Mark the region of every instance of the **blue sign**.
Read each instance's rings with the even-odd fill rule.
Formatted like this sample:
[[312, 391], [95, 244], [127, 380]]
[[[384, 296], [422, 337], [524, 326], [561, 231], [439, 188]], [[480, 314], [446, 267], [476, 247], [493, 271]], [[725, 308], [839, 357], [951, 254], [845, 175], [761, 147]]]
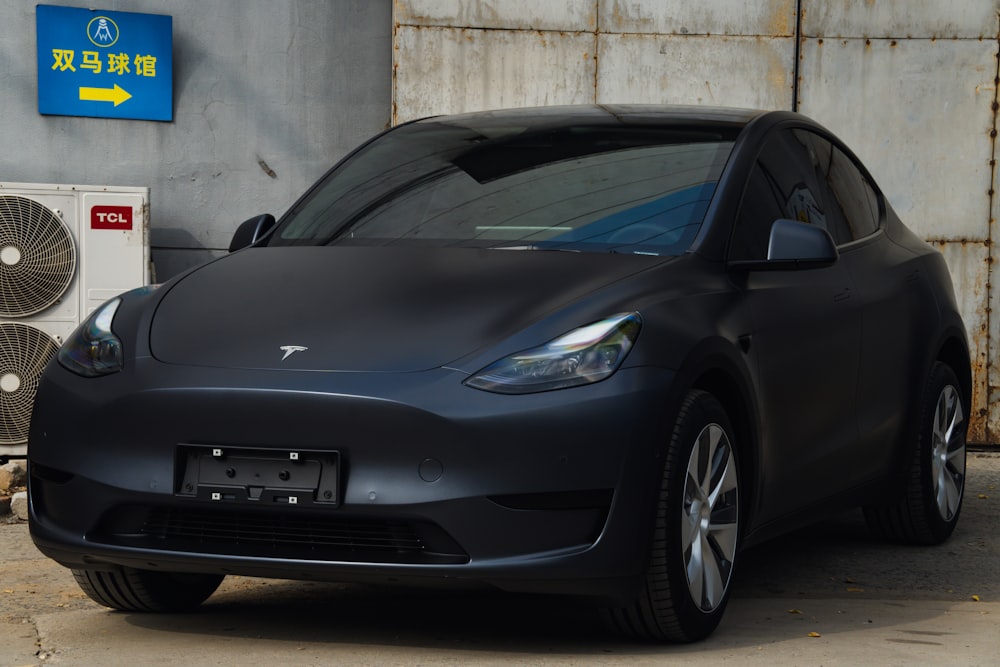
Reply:
[[36, 7], [38, 70], [38, 101], [40, 114], [172, 121], [173, 117], [172, 72], [172, 16], [42, 5]]

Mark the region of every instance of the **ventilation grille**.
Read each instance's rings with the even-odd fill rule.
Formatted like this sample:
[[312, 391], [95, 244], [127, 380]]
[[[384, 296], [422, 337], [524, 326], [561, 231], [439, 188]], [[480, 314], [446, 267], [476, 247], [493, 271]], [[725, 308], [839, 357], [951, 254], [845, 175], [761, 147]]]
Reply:
[[16, 445], [26, 443], [33, 402], [42, 370], [58, 350], [58, 346], [50, 336], [34, 327], [19, 323], [0, 323], [0, 445]]
[[22, 317], [38, 313], [55, 303], [68, 288], [76, 270], [76, 251], [69, 229], [50, 209], [28, 198], [17, 196], [0, 196], [0, 317]]
[[106, 517], [100, 530], [87, 539], [130, 546], [254, 557], [289, 558], [332, 561], [428, 564], [465, 563], [469, 557], [439, 526], [421, 521], [364, 518], [331, 513], [301, 515], [253, 511], [220, 512], [203, 508], [193, 509], [146, 508], [131, 506], [113, 512]]

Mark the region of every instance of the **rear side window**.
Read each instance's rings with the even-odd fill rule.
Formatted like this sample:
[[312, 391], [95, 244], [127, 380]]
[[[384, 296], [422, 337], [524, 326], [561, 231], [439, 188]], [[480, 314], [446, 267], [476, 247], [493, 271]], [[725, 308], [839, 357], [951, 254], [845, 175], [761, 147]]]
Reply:
[[820, 178], [828, 191], [828, 207], [837, 209], [838, 217], [842, 218], [845, 224], [834, 236], [835, 241], [840, 245], [864, 238], [876, 232], [879, 228], [880, 212], [877, 194], [874, 187], [850, 158], [836, 146], [823, 137], [805, 130], [794, 130], [795, 134], [809, 150], [810, 159]]

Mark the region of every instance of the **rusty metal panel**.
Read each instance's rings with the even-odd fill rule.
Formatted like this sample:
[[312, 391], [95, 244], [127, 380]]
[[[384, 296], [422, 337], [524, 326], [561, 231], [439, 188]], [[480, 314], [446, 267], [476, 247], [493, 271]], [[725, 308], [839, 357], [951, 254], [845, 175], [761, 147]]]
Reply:
[[[995, 266], [996, 254], [991, 240], [989, 263], [990, 269], [988, 301], [984, 305], [989, 322], [988, 339], [988, 358], [986, 362], [986, 376], [988, 380], [988, 414], [985, 438], [975, 441], [996, 444], [1000, 443], [1000, 362], [1000, 318], [996, 314], [1000, 313], [1000, 292], [995, 283], [997, 279]], [[995, 231], [1000, 199], [995, 193], [991, 198], [990, 222], [991, 230]], [[992, 192], [996, 193], [997, 181], [997, 172], [994, 166], [991, 185]], [[993, 146], [994, 165], [997, 157], [997, 143], [994, 137]], [[982, 370], [978, 365], [975, 369], [978, 375]]]
[[[991, 288], [992, 245], [991, 212], [994, 149], [992, 136], [995, 119], [997, 48], [996, 40], [964, 39], [937, 39], [808, 37], [803, 40], [800, 67], [799, 109], [828, 126], [854, 149], [871, 170], [895, 209], [912, 229], [941, 249], [950, 268], [970, 340], [974, 376], [970, 426], [970, 442], [990, 442], [1000, 433], [1000, 396], [991, 388], [1000, 386], [1000, 369], [995, 370], [991, 362], [1000, 352], [997, 322], [990, 314], [997, 311], [998, 291]], [[847, 30], [833, 14], [811, 31], [829, 34]], [[848, 17], [863, 11], [856, 2], [845, 8], [842, 3], [823, 4], [832, 13], [843, 10]], [[919, 26], [944, 26], [927, 15], [919, 20]], [[907, 29], [904, 24], [886, 24], [885, 30], [894, 32]], [[807, 16], [814, 3], [808, 0], [805, 5]], [[992, 31], [996, 31], [996, 16], [991, 16]]]
[[394, 16], [396, 24], [426, 26], [557, 31], [596, 31], [597, 0], [502, 0], [394, 0]]
[[804, 41], [801, 65], [800, 110], [823, 123], [846, 141], [869, 167], [895, 209], [913, 230], [925, 238], [959, 241], [984, 241], [989, 238], [989, 191], [991, 187], [992, 132], [997, 43], [974, 40], [884, 40], [808, 38]]
[[[970, 414], [970, 442], [988, 442], [987, 404], [989, 397], [988, 374], [989, 359], [995, 358], [995, 336], [990, 336], [990, 322], [989, 313], [985, 306], [988, 300], [990, 267], [990, 245], [984, 242], [941, 242], [932, 244], [941, 251], [949, 267], [961, 312], [968, 332], [973, 373], [972, 404], [965, 409]], [[989, 432], [997, 433], [994, 427], [989, 426]], [[995, 424], [996, 420], [989, 418], [989, 425]], [[991, 403], [989, 410], [995, 409]]]
[[[977, 429], [977, 436], [980, 430], [985, 430], [985, 437], [974, 439], [970, 437], [973, 442], [986, 442], [994, 444], [1000, 443], [1000, 361], [1000, 332], [998, 332], [998, 318], [993, 314], [1000, 313], [1000, 291], [993, 283], [996, 279], [993, 268], [995, 258], [991, 251], [990, 264], [991, 269], [988, 302], [980, 304], [980, 308], [986, 308], [990, 329], [984, 334], [988, 341], [988, 356], [985, 362], [985, 370], [982, 363], [976, 363], [974, 367], [975, 375], [974, 382], [978, 383], [980, 376], [986, 378], [988, 410], [985, 429]], [[978, 417], [980, 413], [974, 413], [973, 418]]]
[[[675, 0], [395, 0], [394, 123], [427, 114], [512, 106], [573, 103], [685, 103], [798, 109], [827, 125], [857, 151], [906, 223], [941, 249], [951, 269], [972, 346], [974, 373], [971, 441], [984, 442], [1000, 438], [1000, 368], [990, 360], [1000, 359], [1000, 317], [1000, 290], [991, 289], [992, 225], [998, 214], [994, 186], [998, 12], [1000, 0], [941, 2], [937, 0], [850, 0], [844, 3], [815, 0], [705, 0], [698, 2]], [[796, 9], [800, 5], [802, 36], [796, 37]]]
[[704, 0], [697, 2], [686, 0], [613, 0], [599, 3], [599, 24], [601, 32], [671, 35], [790, 36], [795, 34], [795, 0], [758, 0], [754, 2], [743, 0]]
[[872, 0], [844, 2], [831, 2], [827, 0], [802, 0], [803, 34], [807, 36], [891, 38], [996, 38], [1000, 0], [966, 0], [943, 2], [939, 0]]
[[782, 38], [600, 34], [597, 70], [597, 100], [601, 103], [671, 103], [717, 105], [759, 108], [789, 108], [792, 98], [794, 38]]
[[434, 114], [453, 113], [507, 107], [594, 103], [594, 89], [596, 36], [592, 33], [568, 33], [396, 26], [394, 51], [394, 123]]

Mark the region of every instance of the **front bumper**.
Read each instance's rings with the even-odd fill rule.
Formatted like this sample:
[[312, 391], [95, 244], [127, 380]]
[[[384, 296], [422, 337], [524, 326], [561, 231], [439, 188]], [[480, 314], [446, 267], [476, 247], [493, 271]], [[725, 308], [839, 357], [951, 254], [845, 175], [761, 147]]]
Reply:
[[[145, 357], [130, 370], [107, 378], [83, 379], [54, 366], [44, 376], [36, 401], [29, 448], [30, 531], [40, 551], [69, 567], [98, 569], [112, 565], [183, 572], [204, 572], [285, 578], [494, 586], [505, 590], [566, 593], [628, 599], [643, 576], [670, 415], [672, 372], [649, 368], [624, 369], [596, 385], [527, 396], [499, 396], [462, 386], [462, 373], [443, 369], [407, 374], [360, 374], [248, 371], [170, 366]], [[193, 447], [246, 452], [335, 452], [339, 474], [336, 505], [304, 502], [291, 506], [283, 494], [220, 494], [217, 499], [183, 490], [185, 453]]]

